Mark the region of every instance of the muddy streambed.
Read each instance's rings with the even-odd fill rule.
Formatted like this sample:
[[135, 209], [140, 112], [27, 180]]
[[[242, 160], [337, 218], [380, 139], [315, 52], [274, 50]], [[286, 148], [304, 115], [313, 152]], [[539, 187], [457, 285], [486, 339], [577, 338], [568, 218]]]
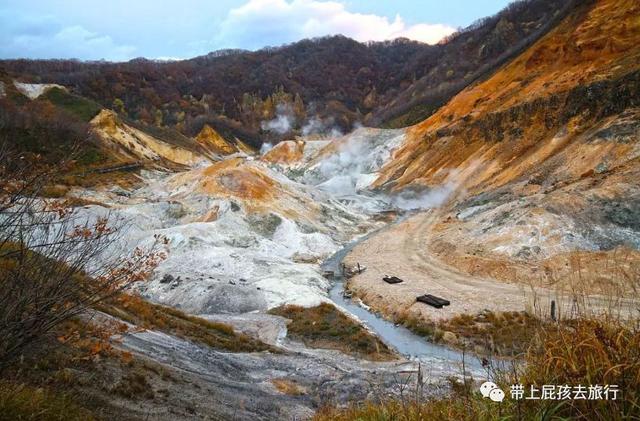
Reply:
[[334, 272], [333, 285], [329, 293], [330, 299], [337, 305], [361, 321], [363, 325], [373, 332], [386, 344], [407, 358], [423, 362], [427, 365], [448, 366], [452, 368], [452, 374], [461, 374], [463, 359], [466, 371], [475, 376], [482, 375], [484, 370], [478, 359], [471, 355], [467, 355], [463, 357], [462, 353], [444, 346], [430, 342], [423, 337], [416, 335], [408, 329], [387, 320], [359, 304], [359, 300], [353, 300], [344, 296], [345, 279], [342, 269], [342, 262], [355, 246], [388, 227], [406, 218], [402, 217], [395, 222], [355, 240], [349, 243], [326, 260], [321, 264], [322, 270]]

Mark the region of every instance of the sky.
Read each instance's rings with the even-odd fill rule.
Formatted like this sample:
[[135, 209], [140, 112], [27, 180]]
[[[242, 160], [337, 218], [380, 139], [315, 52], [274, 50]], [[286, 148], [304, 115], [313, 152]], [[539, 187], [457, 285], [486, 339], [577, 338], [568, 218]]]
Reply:
[[510, 0], [191, 0], [0, 0], [0, 58], [75, 58], [85, 60], [125, 61], [137, 57], [156, 59], [184, 59], [227, 48], [255, 50], [267, 46], [276, 46], [318, 36], [341, 34], [360, 41], [379, 41], [404, 37], [428, 43], [435, 43], [458, 28], [467, 26], [477, 19], [494, 14], [507, 5]]

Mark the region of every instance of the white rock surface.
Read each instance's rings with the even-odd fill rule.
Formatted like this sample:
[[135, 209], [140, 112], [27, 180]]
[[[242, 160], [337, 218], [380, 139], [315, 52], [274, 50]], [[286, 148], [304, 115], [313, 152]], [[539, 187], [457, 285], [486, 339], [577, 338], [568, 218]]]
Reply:
[[30, 99], [36, 99], [50, 89], [55, 88], [66, 90], [66, 87], [56, 84], [43, 84], [23, 83], [15, 81], [14, 80], [14, 84], [18, 91]]
[[[328, 300], [330, 284], [322, 275], [319, 264], [352, 238], [376, 227], [367, 214], [371, 209], [382, 206], [376, 198], [355, 194], [348, 195], [315, 186], [305, 177], [297, 181], [292, 180], [268, 165], [255, 161], [246, 161], [245, 165], [257, 170], [274, 180], [286, 195], [270, 212], [257, 212], [244, 206], [243, 200], [203, 192], [194, 168], [194, 177], [184, 176], [190, 172], [171, 175], [155, 172], [143, 172], [144, 186], [128, 193], [116, 188], [97, 191], [74, 190], [74, 194], [103, 203], [110, 207], [89, 206], [81, 211], [84, 216], [94, 218], [108, 213], [112, 219], [127, 221], [118, 253], [126, 253], [140, 245], [151, 245], [155, 234], [168, 238], [168, 258], [156, 269], [152, 280], [137, 287], [142, 294], [154, 301], [173, 306], [195, 314], [237, 314], [262, 311], [285, 304], [313, 306]], [[402, 131], [383, 132], [360, 129], [349, 142], [355, 142], [348, 151], [329, 156], [313, 164], [311, 178], [329, 185], [344, 180], [357, 186], [358, 191], [365, 188], [375, 179], [375, 173], [403, 138]], [[293, 208], [296, 219], [278, 212]], [[357, 156], [367, 158], [356, 164]], [[206, 222], [213, 209], [216, 215]], [[176, 184], [177, 179], [187, 181]]]

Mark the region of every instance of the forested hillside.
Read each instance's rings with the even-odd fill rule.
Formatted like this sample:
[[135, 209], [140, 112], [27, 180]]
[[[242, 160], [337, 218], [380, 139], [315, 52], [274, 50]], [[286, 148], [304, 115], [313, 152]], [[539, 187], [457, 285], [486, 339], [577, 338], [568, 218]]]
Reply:
[[341, 36], [307, 40], [276, 48], [267, 48], [254, 52], [235, 50], [220, 51], [183, 61], [165, 62], [137, 59], [125, 63], [87, 62], [68, 60], [9, 60], [0, 63], [12, 76], [28, 82], [57, 83], [131, 118], [151, 125], [175, 127], [184, 134], [195, 136], [207, 122], [223, 133], [250, 141], [266, 134], [276, 140], [299, 133], [323, 132], [333, 130], [348, 131], [357, 123], [375, 126], [406, 126], [422, 120], [464, 87], [503, 64], [546, 32], [573, 7], [574, 0], [527, 0], [515, 2], [496, 15], [479, 21], [433, 46], [405, 39], [381, 43], [363, 44]]

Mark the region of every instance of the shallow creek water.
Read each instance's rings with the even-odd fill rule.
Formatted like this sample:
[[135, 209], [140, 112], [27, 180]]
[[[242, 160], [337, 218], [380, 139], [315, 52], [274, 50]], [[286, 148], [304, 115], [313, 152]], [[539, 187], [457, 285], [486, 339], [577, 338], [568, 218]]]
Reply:
[[[424, 337], [419, 336], [402, 326], [393, 323], [359, 305], [357, 300], [352, 300], [343, 296], [345, 280], [342, 271], [342, 261], [355, 246], [376, 234], [379, 230], [368, 234], [349, 243], [322, 263], [322, 270], [334, 272], [333, 285], [329, 294], [331, 299], [334, 303], [354, 316], [379, 337], [384, 343], [393, 348], [400, 354], [408, 358], [421, 361], [427, 364], [437, 364], [441, 366], [451, 366], [452, 371], [462, 373], [461, 369], [463, 360], [463, 354], [450, 348], [427, 341]], [[471, 355], [466, 355], [464, 359], [465, 369], [475, 375], [482, 374], [483, 370], [479, 360]]]

